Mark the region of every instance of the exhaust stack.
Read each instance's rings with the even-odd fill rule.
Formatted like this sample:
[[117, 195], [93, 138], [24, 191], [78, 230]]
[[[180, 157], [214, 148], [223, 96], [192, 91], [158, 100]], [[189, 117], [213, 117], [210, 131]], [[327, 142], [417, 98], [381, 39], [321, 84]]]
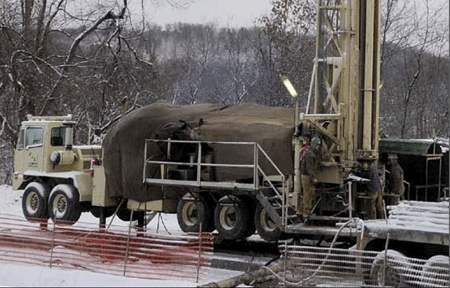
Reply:
[[72, 150], [73, 144], [73, 128], [76, 123], [75, 121], [64, 121], [63, 124], [66, 128], [65, 134], [65, 150]]

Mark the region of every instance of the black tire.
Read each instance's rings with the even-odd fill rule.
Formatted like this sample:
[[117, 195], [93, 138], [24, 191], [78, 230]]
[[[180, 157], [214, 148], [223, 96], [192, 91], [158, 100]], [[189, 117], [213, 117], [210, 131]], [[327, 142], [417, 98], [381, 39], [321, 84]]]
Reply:
[[[372, 285], [379, 286], [404, 287], [407, 286], [405, 274], [409, 267], [409, 263], [407, 262], [407, 258], [401, 253], [395, 250], [387, 250], [387, 252], [383, 251], [379, 252], [372, 263], [370, 277]], [[384, 266], [386, 267], [385, 274], [385, 279], [383, 284], [383, 270]], [[387, 256], [387, 261], [385, 261], [385, 253]]]
[[277, 241], [282, 238], [283, 233], [276, 225], [274, 221], [272, 221], [270, 217], [266, 211], [261, 205], [257, 205], [254, 217], [254, 221], [256, 230], [260, 237], [269, 242], [273, 242]]
[[206, 199], [200, 195], [196, 194], [192, 195], [187, 193], [180, 200], [177, 207], [177, 218], [179, 226], [183, 232], [200, 232], [200, 222], [202, 226], [202, 232], [210, 232], [214, 230], [212, 210], [211, 207]]
[[243, 237], [244, 238], [250, 237], [250, 236], [254, 235], [256, 231], [256, 227], [254, 223], [255, 222], [250, 220], [254, 217], [251, 216], [254, 214], [250, 214], [252, 215], [249, 215], [249, 219], [250, 219], [248, 224], [248, 228], [246, 232]]
[[250, 229], [249, 230], [250, 222], [249, 213], [244, 201], [238, 197], [234, 196], [223, 196], [219, 201], [215, 209], [214, 218], [215, 227], [219, 233], [219, 237], [221, 237], [226, 240], [235, 240], [244, 238]]
[[50, 192], [49, 192], [47, 187], [43, 184], [38, 182], [32, 182], [26, 186], [22, 198], [22, 210], [25, 217], [28, 221], [48, 220], [49, 216], [47, 206], [47, 204]]
[[72, 225], [77, 222], [81, 215], [82, 210], [81, 206], [79, 202], [79, 194], [77, 190], [74, 186], [66, 184], [59, 184], [52, 189], [50, 196], [48, 200], [48, 205], [49, 215], [52, 220], [57, 222], [62, 220], [66, 224]]
[[[100, 218], [101, 212], [102, 207], [94, 206], [89, 210], [94, 217], [99, 218]], [[104, 209], [105, 216], [106, 218], [110, 217], [114, 214], [115, 210], [115, 208], [113, 207], [104, 207], [105, 211]]]
[[244, 239], [253, 235], [256, 231], [256, 227], [253, 220], [256, 207], [255, 209], [256, 204], [257, 205], [253, 199], [249, 198], [248, 198], [244, 200], [247, 208], [249, 220], [248, 224], [248, 228], [246, 232], [243, 237], [243, 239]]
[[[122, 208], [117, 211], [117, 217], [121, 220], [125, 222], [129, 222], [131, 217], [131, 210], [125, 209], [127, 208]], [[133, 217], [131, 220], [131, 221], [135, 221], [138, 220], [139, 216], [139, 212], [138, 211], [134, 211], [133, 213]]]

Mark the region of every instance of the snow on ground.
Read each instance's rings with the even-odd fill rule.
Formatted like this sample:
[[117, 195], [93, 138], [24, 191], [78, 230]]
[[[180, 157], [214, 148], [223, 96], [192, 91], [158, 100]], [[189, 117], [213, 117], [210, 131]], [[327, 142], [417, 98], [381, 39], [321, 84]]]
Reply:
[[[96, 273], [85, 271], [53, 268], [15, 263], [10, 263], [0, 262], [0, 286], [21, 287], [105, 287], [110, 286], [123, 287], [127, 286], [144, 287], [194, 287], [198, 285], [215, 282], [241, 274], [243, 272], [212, 268], [208, 268], [207, 277], [202, 278], [199, 283], [189, 281], [169, 280], [147, 280]], [[11, 186], [0, 185], [0, 213], [22, 216], [22, 191], [12, 191]], [[147, 226], [148, 231], [162, 231], [166, 230], [170, 232], [179, 233], [180, 231], [175, 215], [162, 213], [154, 218]], [[79, 221], [83, 223], [98, 223], [98, 220], [89, 213], [83, 213]], [[125, 226], [128, 224], [116, 218], [112, 224]], [[108, 225], [111, 218], [107, 218], [107, 225]]]
[[6, 264], [2, 263], [0, 266], [0, 283], [2, 286], [23, 287], [108, 287], [117, 286], [122, 287], [126, 286], [143, 287], [193, 287], [198, 284], [185, 281], [175, 281], [151, 280], [136, 279], [111, 275], [75, 270], [66, 270], [54, 268], [51, 269], [46, 267], [18, 264]]

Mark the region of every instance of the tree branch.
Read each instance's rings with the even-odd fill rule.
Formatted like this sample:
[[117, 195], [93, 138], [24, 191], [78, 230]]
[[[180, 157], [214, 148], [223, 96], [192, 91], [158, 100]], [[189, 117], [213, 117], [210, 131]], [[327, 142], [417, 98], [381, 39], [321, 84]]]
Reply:
[[11, 126], [5, 117], [0, 113], [0, 122], [2, 123], [1, 125], [0, 136], [4, 134], [6, 134], [7, 137], [10, 138], [12, 145], [15, 146], [16, 142], [16, 137], [17, 131], [11, 127]]
[[124, 41], [128, 48], [133, 54], [135, 58], [138, 62], [146, 64], [151, 67], [155, 66], [152, 64], [154, 63], [148, 62], [139, 58], [136, 51], [134, 50], [125, 38], [119, 35], [119, 38]]
[[44, 112], [49, 101], [54, 98], [55, 91], [59, 86], [62, 80], [62, 75], [64, 75], [68, 68], [70, 63], [72, 62], [75, 57], [75, 53], [81, 42], [85, 38], [93, 32], [104, 22], [110, 19], [123, 19], [125, 13], [127, 8], [127, 0], [123, 0], [124, 6], [119, 14], [115, 15], [111, 9], [100, 18], [90, 27], [77, 36], [71, 46], [68, 54], [64, 64], [62, 67], [60, 75], [54, 84], [52, 88], [47, 94], [45, 98], [44, 103], [40, 111], [39, 116]]

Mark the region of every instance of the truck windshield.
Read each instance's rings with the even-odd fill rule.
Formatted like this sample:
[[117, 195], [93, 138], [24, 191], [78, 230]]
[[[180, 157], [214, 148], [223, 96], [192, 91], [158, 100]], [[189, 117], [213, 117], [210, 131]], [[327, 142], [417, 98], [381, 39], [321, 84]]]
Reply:
[[53, 128], [51, 131], [51, 146], [64, 146], [65, 140], [65, 127], [56, 127], [58, 128]]

